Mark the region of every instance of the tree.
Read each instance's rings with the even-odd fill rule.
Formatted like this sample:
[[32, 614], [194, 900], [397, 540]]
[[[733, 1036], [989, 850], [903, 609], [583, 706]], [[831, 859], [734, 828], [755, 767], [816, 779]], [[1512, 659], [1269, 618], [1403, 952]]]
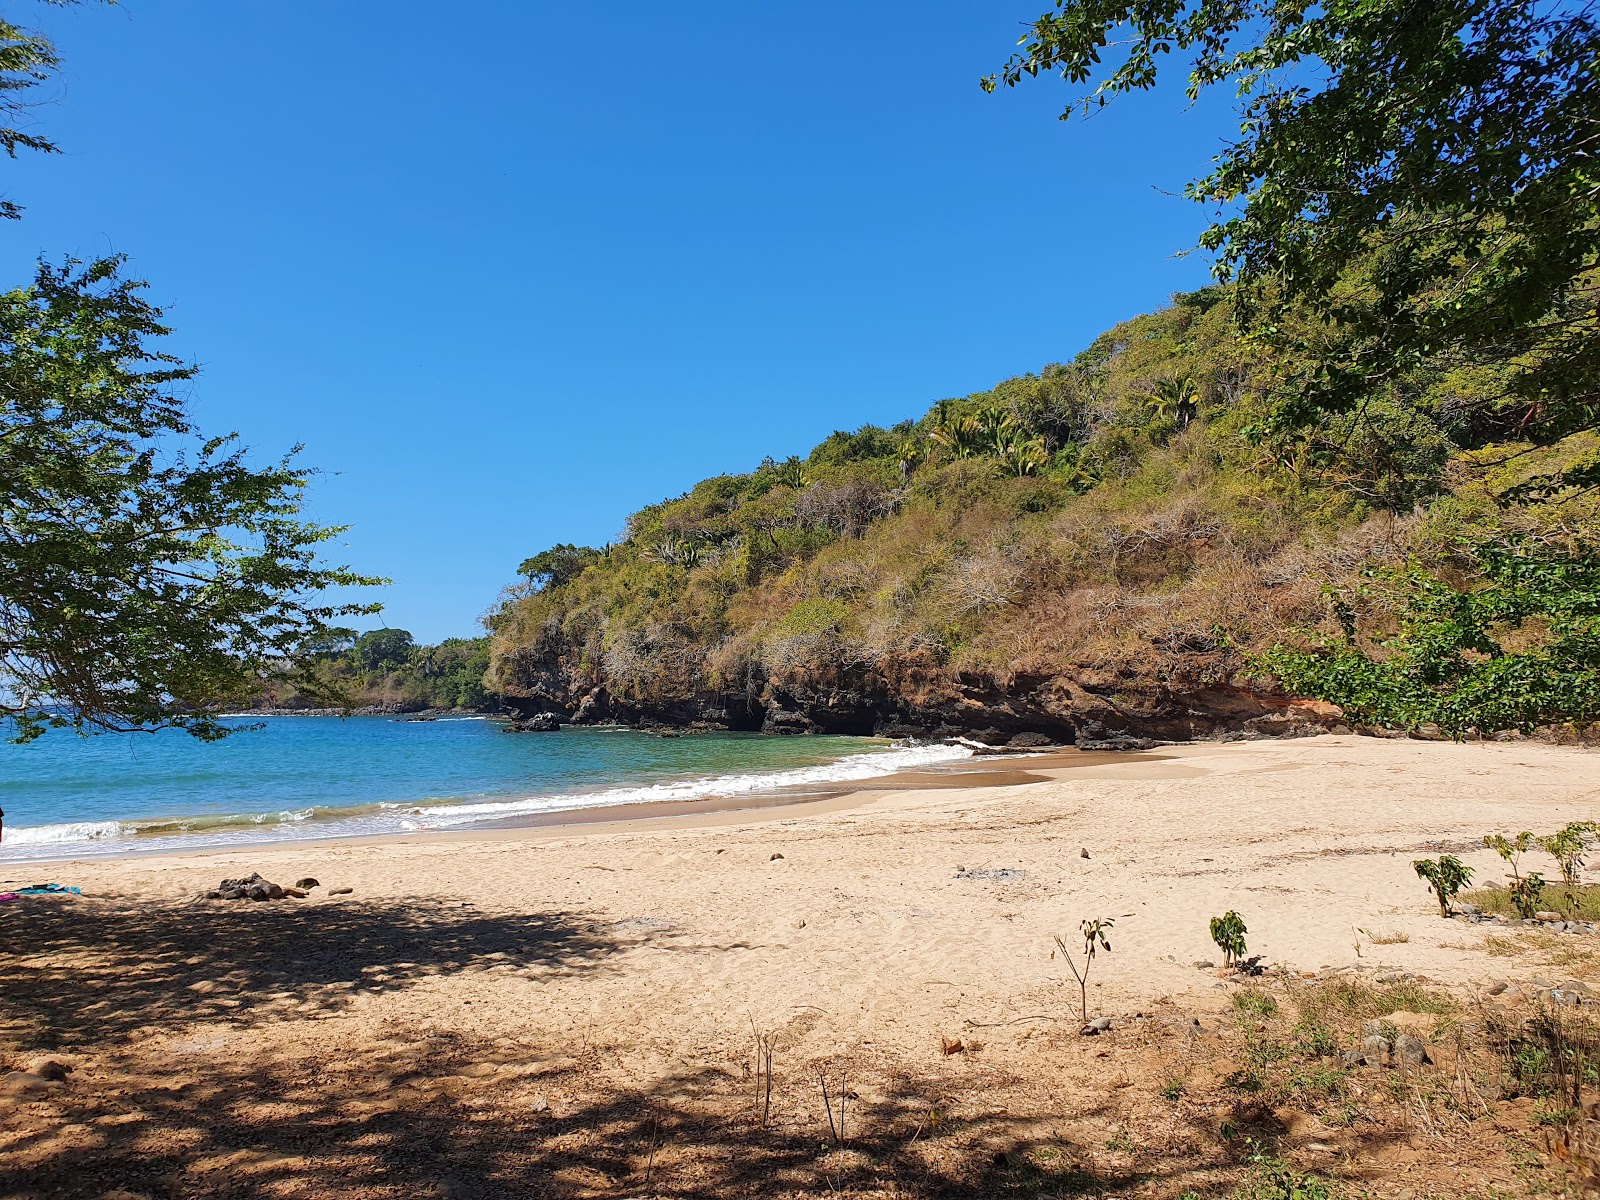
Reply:
[[[1528, 731], [1563, 720], [1581, 724], [1600, 719], [1600, 553], [1588, 545], [1573, 551], [1515, 541], [1467, 547], [1480, 576], [1469, 585], [1455, 584], [1415, 567], [1369, 572], [1371, 583], [1333, 604], [1342, 633], [1311, 648], [1275, 646], [1261, 660], [1289, 689], [1338, 703], [1352, 722], [1398, 728], [1435, 724], [1451, 735], [1516, 728]], [[1378, 592], [1377, 621], [1387, 607], [1398, 629], [1376, 641], [1358, 636], [1358, 606], [1373, 599]]]
[[[1563, 0], [1351, 0], [1060, 0], [1030, 27], [1019, 53], [982, 85], [990, 91], [1051, 70], [1090, 90], [1080, 98], [1085, 111], [1156, 83], [1163, 59], [1188, 58], [1188, 95], [1229, 82], [1241, 96], [1241, 134], [1186, 191], [1218, 212], [1200, 244], [1216, 254], [1216, 276], [1236, 282], [1243, 325], [1292, 350], [1305, 367], [1282, 380], [1276, 424], [1305, 425], [1324, 412], [1355, 412], [1423, 367], [1507, 363], [1497, 386], [1472, 399], [1460, 422], [1483, 440], [1555, 441], [1600, 423], [1600, 187], [1595, 162], [1600, 116], [1600, 43], [1592, 3]], [[1547, 490], [1600, 485], [1600, 450], [1535, 484]], [[1291, 311], [1310, 312], [1311, 323], [1286, 321]]]
[[402, 666], [408, 663], [415, 644], [411, 632], [401, 629], [382, 628], [364, 633], [356, 639], [352, 651], [358, 665], [367, 670], [378, 670]]
[[[20, 128], [24, 116], [33, 105], [28, 93], [50, 78], [59, 67], [60, 61], [53, 44], [38, 33], [26, 30], [9, 21], [0, 18], [0, 147], [14, 160], [21, 149], [45, 153], [59, 152], [56, 144], [41, 135]], [[23, 209], [10, 199], [0, 199], [0, 218], [19, 219]], [[48, 0], [52, 3], [69, 4], [76, 0]]]
[[120, 257], [89, 263], [40, 264], [33, 284], [0, 295], [0, 711], [23, 741], [54, 727], [99, 731], [178, 727], [206, 740], [230, 733], [216, 715], [248, 699], [267, 679], [292, 678], [301, 692], [332, 704], [340, 698], [312, 669], [338, 618], [375, 612], [377, 605], [327, 600], [327, 589], [384, 582], [322, 562], [318, 550], [344, 530], [303, 521], [302, 496], [314, 472], [294, 462], [298, 449], [266, 468], [251, 467], [235, 436], [200, 438], [180, 396], [197, 371], [155, 347], [168, 332], [140, 281], [124, 278]]
[[528, 579], [529, 583], [537, 590], [564, 586], [581, 573], [584, 568], [601, 557], [601, 551], [588, 547], [580, 547], [570, 544], [560, 544], [524, 560], [518, 569], [518, 574]]

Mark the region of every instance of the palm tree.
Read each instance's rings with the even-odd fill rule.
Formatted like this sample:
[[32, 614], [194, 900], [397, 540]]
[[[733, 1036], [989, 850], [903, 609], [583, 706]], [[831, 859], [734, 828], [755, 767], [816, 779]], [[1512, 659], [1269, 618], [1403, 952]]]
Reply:
[[1146, 407], [1159, 422], [1174, 421], [1181, 428], [1185, 428], [1197, 413], [1202, 393], [1200, 387], [1190, 375], [1181, 378], [1160, 380], [1146, 402]]
[[805, 471], [803, 461], [796, 456], [791, 456], [776, 466], [778, 482], [783, 485], [796, 489], [804, 488], [810, 481]]

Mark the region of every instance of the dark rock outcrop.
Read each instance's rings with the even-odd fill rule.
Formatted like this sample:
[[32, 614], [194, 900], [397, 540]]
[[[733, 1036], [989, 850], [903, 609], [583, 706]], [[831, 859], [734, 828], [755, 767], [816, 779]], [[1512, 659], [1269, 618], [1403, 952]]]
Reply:
[[619, 696], [603, 685], [565, 682], [557, 665], [545, 660], [519, 680], [507, 681], [505, 704], [519, 717], [510, 729], [548, 728], [564, 718], [575, 724], [622, 724], [646, 729], [758, 731], [769, 734], [848, 734], [920, 739], [959, 737], [997, 747], [1074, 744], [1089, 749], [1140, 750], [1165, 742], [1291, 736], [1323, 732], [1338, 725], [1341, 713], [1333, 706], [1233, 684], [1199, 683], [1192, 687], [1131, 672], [1116, 673], [1085, 667], [1070, 674], [1013, 677], [1003, 681], [983, 676], [856, 664], [790, 678], [748, 680], [745, 691], [687, 689], [673, 696]]
[[502, 731], [509, 733], [544, 732], [559, 732], [562, 722], [560, 715], [554, 712], [546, 711], [534, 714], [526, 719], [509, 722]]
[[260, 901], [281, 899], [292, 891], [263, 878], [258, 872], [246, 877], [222, 880], [217, 889], [206, 893], [206, 898], [232, 900], [246, 899]]

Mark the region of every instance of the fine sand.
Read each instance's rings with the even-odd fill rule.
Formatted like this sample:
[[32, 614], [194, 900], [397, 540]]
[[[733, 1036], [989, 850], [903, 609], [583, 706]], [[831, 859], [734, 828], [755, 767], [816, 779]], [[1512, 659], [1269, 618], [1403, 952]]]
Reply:
[[[365, 842], [335, 842], [8, 869], [83, 887], [83, 899], [31, 899], [0, 906], [0, 1057], [12, 1067], [45, 1050], [77, 1067], [67, 1082], [29, 1090], [0, 1125], [0, 1195], [27, 1173], [70, 1194], [103, 1195], [155, 1162], [166, 1194], [519, 1194], [532, 1177], [574, 1194], [634, 1187], [675, 1153], [643, 1125], [636, 1156], [560, 1148], [514, 1169], [482, 1146], [457, 1163], [514, 1108], [519, 1140], [543, 1115], [583, 1111], [585, 1129], [603, 1129], [621, 1095], [651, 1105], [750, 1106], [753, 1030], [776, 1033], [777, 1120], [814, 1138], [823, 1114], [816, 1068], [846, 1072], [860, 1120], [931, 1120], [965, 1096], [1094, 1045], [1076, 1037], [1076, 986], [1053, 952], [1052, 934], [1073, 942], [1080, 918], [1111, 917], [1111, 947], [1091, 975], [1091, 1013], [1217, 1012], [1235, 987], [1196, 963], [1216, 958], [1206, 922], [1231, 908], [1247, 919], [1250, 951], [1302, 972], [1398, 969], [1461, 988], [1505, 974], [1477, 926], [1441, 921], [1410, 860], [1449, 851], [1496, 880], [1504, 866], [1481, 846], [1481, 835], [1600, 817], [1600, 754], [1527, 742], [1472, 744], [1331, 737], [1172, 747], [1124, 758], [1061, 755], [1005, 762], [986, 787], [885, 787], [788, 807]], [[322, 883], [306, 901], [194, 902], [197, 893], [254, 870], [285, 886], [310, 875]], [[1046, 1089], [1032, 1096], [1035, 1125], [1083, 1099]], [[727, 1190], [783, 1190], [773, 1178], [723, 1180]], [[944, 1040], [979, 1041], [981, 1054], [941, 1055]]]

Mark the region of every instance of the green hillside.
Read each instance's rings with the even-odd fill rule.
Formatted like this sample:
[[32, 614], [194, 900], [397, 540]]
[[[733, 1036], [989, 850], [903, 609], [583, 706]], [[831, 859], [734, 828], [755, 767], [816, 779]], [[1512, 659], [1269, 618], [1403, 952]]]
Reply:
[[1585, 493], [1537, 503], [1496, 500], [1518, 481], [1559, 467], [1594, 449], [1593, 434], [1577, 433], [1540, 446], [1515, 441], [1515, 417], [1485, 404], [1506, 370], [1494, 365], [1393, 379], [1353, 411], [1274, 431], [1284, 382], [1301, 368], [1241, 335], [1230, 291], [1211, 287], [1115, 327], [1074, 358], [964, 398], [941, 401], [917, 420], [832, 434], [808, 454], [701, 481], [683, 495], [631, 515], [622, 542], [599, 549], [560, 547], [531, 559], [493, 616], [489, 685], [514, 704], [586, 719], [792, 731], [979, 734], [995, 742], [1022, 731], [1081, 740], [1282, 730], [1315, 724], [1326, 712], [1290, 704], [1260, 656], [1277, 644], [1307, 648], [1354, 620], [1364, 647], [1395, 630], [1400, 584], [1367, 583], [1364, 572], [1406, 565], [1472, 590], [1483, 544], [1578, 546], [1596, 529], [1595, 497]]

